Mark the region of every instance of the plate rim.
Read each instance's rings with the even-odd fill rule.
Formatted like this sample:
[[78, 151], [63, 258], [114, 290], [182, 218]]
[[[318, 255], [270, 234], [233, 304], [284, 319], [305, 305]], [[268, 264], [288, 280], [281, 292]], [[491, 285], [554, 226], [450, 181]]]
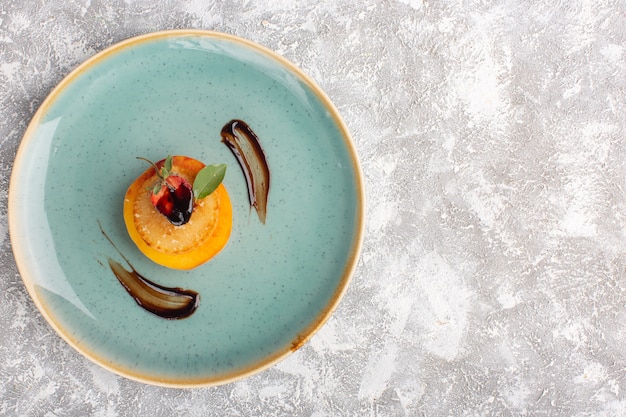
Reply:
[[[315, 82], [311, 77], [294, 64], [276, 52], [255, 42], [235, 35], [211, 30], [193, 29], [175, 29], [156, 31], [136, 36], [114, 43], [88, 58], [72, 70], [51, 90], [32, 117], [21, 139], [14, 160], [9, 182], [8, 197], [8, 221], [10, 242], [18, 271], [30, 297], [39, 312], [58, 335], [77, 352], [94, 363], [120, 376], [146, 384], [174, 388], [192, 388], [223, 385], [249, 377], [273, 366], [307, 343], [331, 317], [345, 294], [354, 275], [364, 240], [366, 203], [364, 179], [360, 161], [354, 142], [340, 113], [327, 95]], [[26, 149], [33, 145], [34, 132], [57, 98], [77, 77], [100, 62], [129, 47], [153, 40], [170, 38], [174, 37], [205, 37], [230, 41], [261, 53], [270, 59], [276, 61], [303, 81], [319, 99], [337, 125], [351, 160], [355, 180], [357, 200], [356, 213], [354, 220], [355, 231], [352, 237], [352, 245], [346, 260], [341, 279], [327, 305], [317, 313], [309, 326], [301, 330], [290, 344], [250, 364], [233, 370], [223, 374], [189, 378], [156, 378], [132, 371], [103, 360], [102, 356], [93, 352], [70, 337], [55, 320], [38, 296], [34, 284], [34, 278], [28, 274], [29, 270], [24, 248], [19, 243], [18, 223], [19, 213], [14, 189], [15, 179], [20, 172]]]

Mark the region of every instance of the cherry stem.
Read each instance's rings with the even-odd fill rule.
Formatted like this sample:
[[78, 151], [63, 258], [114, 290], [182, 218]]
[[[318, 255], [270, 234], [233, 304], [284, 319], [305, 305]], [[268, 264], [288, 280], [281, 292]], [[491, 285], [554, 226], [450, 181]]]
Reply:
[[145, 158], [141, 157], [136, 157], [136, 159], [142, 160], [148, 162], [154, 169], [158, 177], [163, 181], [165, 180], [165, 179], [161, 173], [160, 170], [156, 164], [149, 160]]

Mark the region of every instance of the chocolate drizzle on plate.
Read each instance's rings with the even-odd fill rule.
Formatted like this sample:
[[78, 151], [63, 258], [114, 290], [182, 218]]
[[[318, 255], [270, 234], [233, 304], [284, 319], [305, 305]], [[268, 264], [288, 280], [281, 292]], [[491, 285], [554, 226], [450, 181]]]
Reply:
[[137, 272], [132, 265], [116, 246], [99, 223], [100, 229], [102, 233], [128, 265], [130, 270], [126, 269], [120, 263], [107, 257], [109, 267], [118, 280], [137, 304], [149, 312], [165, 319], [174, 320], [183, 319], [190, 316], [195, 312], [199, 305], [200, 297], [196, 291], [174, 287], [173, 288], [162, 286], [154, 282]]
[[120, 264], [108, 257], [108, 263], [111, 269], [120, 282], [134, 299], [139, 306], [152, 313], [162, 318], [176, 320], [188, 317], [194, 313], [198, 306], [199, 302], [199, 295], [196, 291], [177, 288], [168, 288], [155, 283], [137, 272], [133, 267], [129, 271]]
[[270, 182], [270, 174], [268, 165], [264, 153], [257, 136], [248, 125], [248, 124], [241, 120], [235, 119], [229, 122], [223, 127], [221, 132], [222, 140], [232, 151], [243, 171], [247, 184], [250, 203], [256, 210], [260, 221], [265, 225], [267, 204]]

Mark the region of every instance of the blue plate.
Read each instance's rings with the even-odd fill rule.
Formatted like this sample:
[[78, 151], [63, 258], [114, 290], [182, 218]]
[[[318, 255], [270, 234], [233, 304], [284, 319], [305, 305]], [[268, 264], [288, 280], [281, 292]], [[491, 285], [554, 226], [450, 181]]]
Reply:
[[[68, 75], [43, 103], [29, 126], [18, 151], [11, 178], [9, 197], [9, 225], [15, 258], [27, 290], [44, 317], [68, 343], [91, 360], [123, 376], [151, 384], [185, 387], [223, 384], [265, 369], [301, 346], [330, 316], [347, 288], [357, 260], [363, 233], [364, 191], [358, 159], [347, 130], [334, 106], [314, 82], [281, 56], [248, 41], [220, 33], [186, 30], [161, 32], [130, 39], [97, 54]], [[207, 163], [226, 163], [228, 167], [224, 182], [233, 204], [233, 231], [227, 246], [211, 261], [191, 271], [176, 271], [156, 265], [137, 250], [129, 238], [122, 217], [123, 197], [128, 186], [147, 166], [136, 155], [157, 161], [169, 154], [187, 155]], [[120, 254], [102, 234], [100, 227], [137, 270], [163, 286], [193, 289], [202, 295], [198, 310], [184, 320], [165, 320], [138, 307], [107, 266], [107, 257], [124, 264]], [[250, 207], [244, 175], [230, 150], [221, 142], [220, 129], [231, 119], [243, 119], [258, 134], [272, 174], [265, 225]]]

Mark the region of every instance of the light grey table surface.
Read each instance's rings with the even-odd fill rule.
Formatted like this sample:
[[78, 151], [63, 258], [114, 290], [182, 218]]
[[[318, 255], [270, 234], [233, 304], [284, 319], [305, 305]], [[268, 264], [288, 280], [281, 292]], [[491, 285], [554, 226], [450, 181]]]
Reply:
[[[402, 0], [331, 1], [75, 0], [1, 0], [0, 13], [0, 415], [19, 416], [405, 416], [626, 416], [626, 2], [622, 0], [572, 1]], [[367, 193], [367, 225], [361, 256], [349, 290], [331, 319], [305, 346], [274, 367], [239, 382], [213, 388], [175, 389], [144, 385], [112, 374], [79, 355], [49, 327], [27, 294], [12, 256], [7, 217], [9, 178], [20, 140], [31, 117], [52, 88], [82, 61], [106, 47], [134, 35], [171, 28], [206, 28], [242, 36], [276, 51], [307, 72], [330, 96], [350, 129], [362, 163]]]

